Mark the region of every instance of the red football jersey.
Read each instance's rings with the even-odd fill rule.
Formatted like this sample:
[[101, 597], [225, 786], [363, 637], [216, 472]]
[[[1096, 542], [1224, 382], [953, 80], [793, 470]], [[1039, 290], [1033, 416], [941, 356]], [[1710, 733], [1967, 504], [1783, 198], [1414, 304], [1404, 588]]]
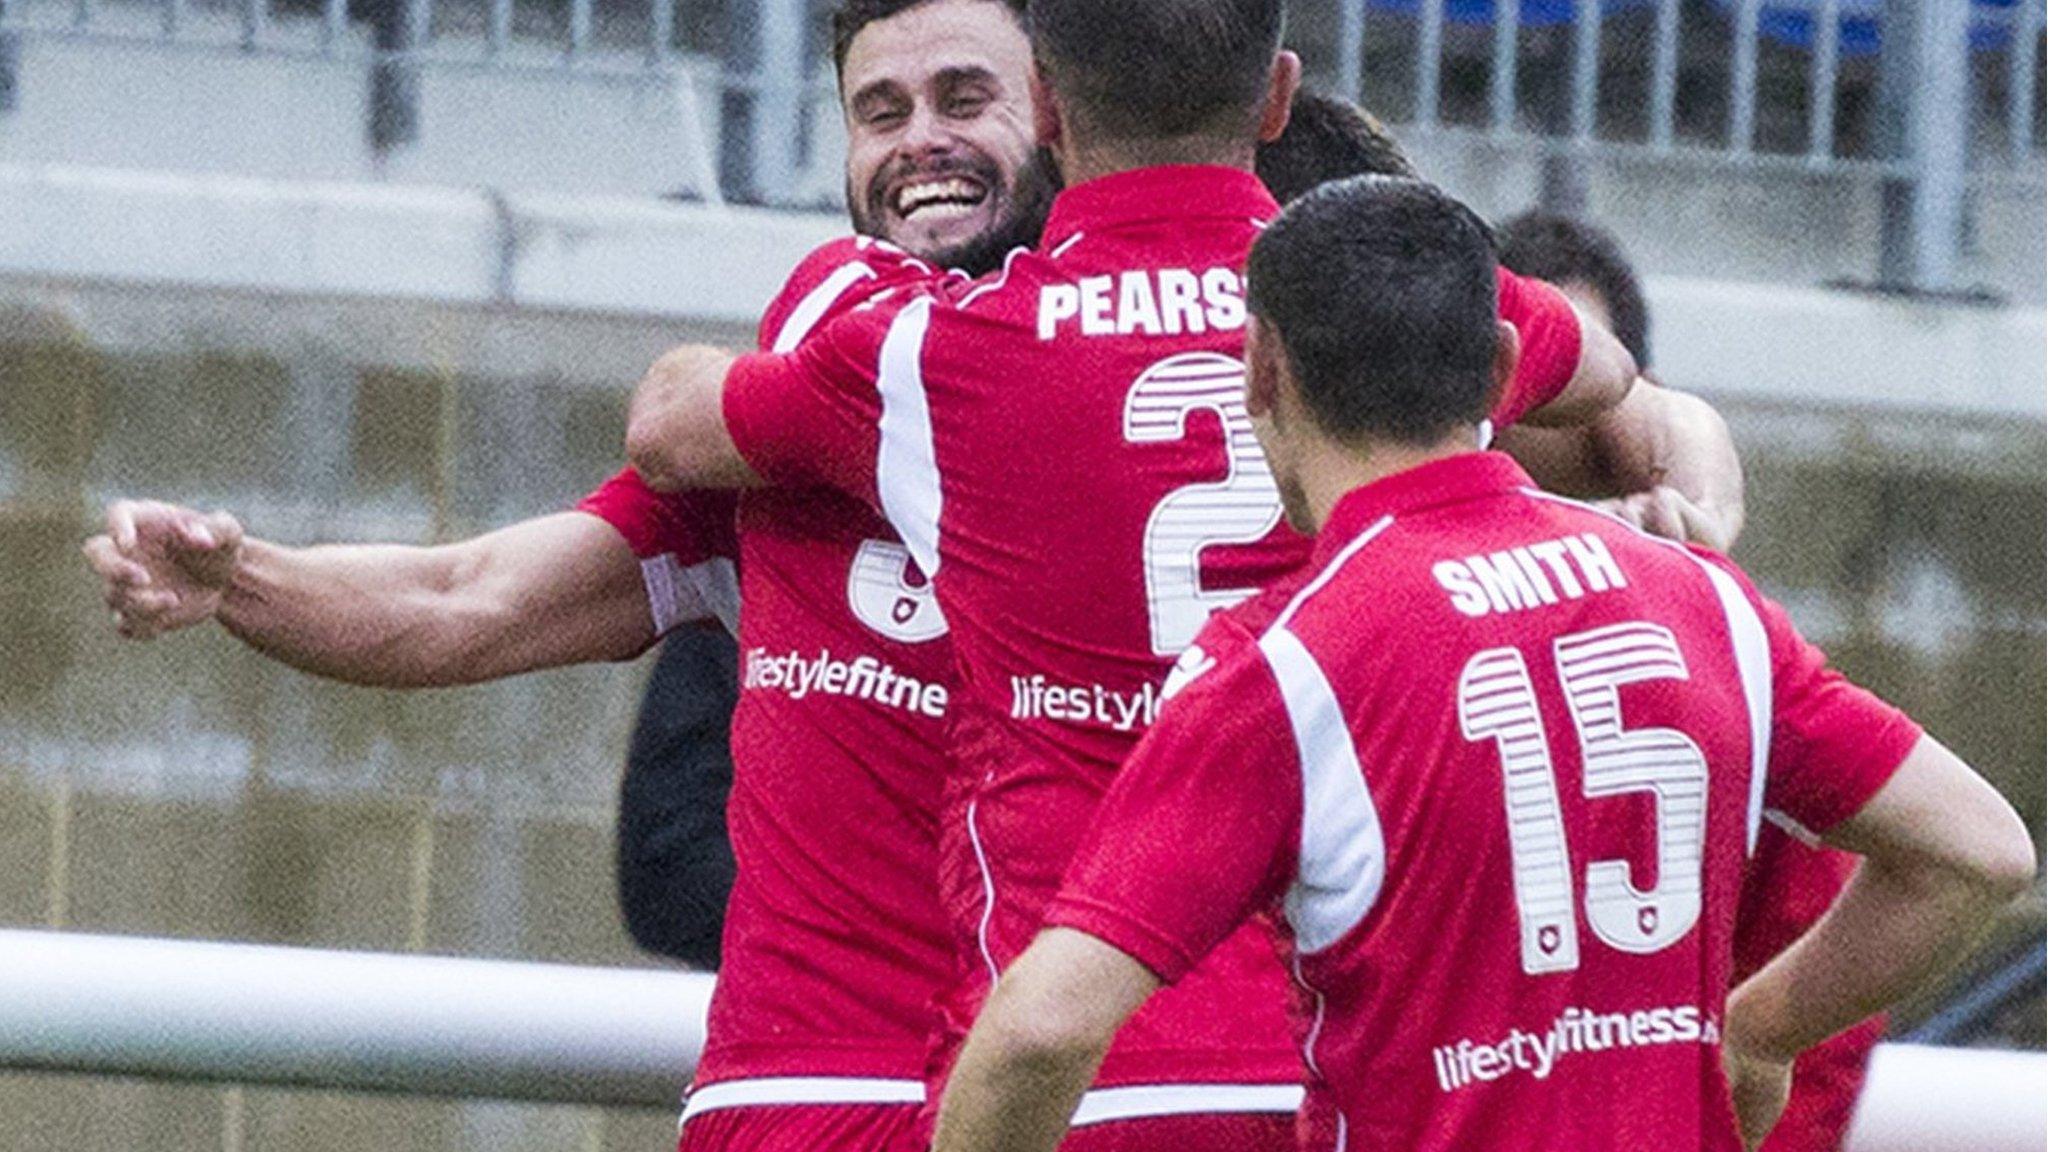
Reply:
[[1253, 914], [1277, 909], [1291, 934], [1297, 976], [1315, 1004], [1305, 1049], [1313, 1094], [1333, 1097], [1350, 1147], [1415, 1149], [1740, 1149], [1718, 1049], [1743, 869], [1766, 806], [1820, 830], [1852, 814], [1888, 779], [1920, 735], [1912, 721], [1840, 678], [1733, 566], [1718, 557], [1645, 536], [1591, 509], [1539, 493], [1507, 457], [1475, 452], [1426, 465], [1353, 492], [1337, 506], [1302, 577], [1212, 622], [1196, 645], [1174, 701], [1119, 776], [1047, 920], [1101, 937], [1173, 982]]
[[[740, 691], [733, 729], [734, 778], [727, 815], [737, 868], [706, 1040], [684, 1117], [740, 1105], [920, 1103], [936, 1000], [951, 972], [951, 953], [933, 880], [938, 870], [936, 819], [949, 762], [942, 753], [952, 663], [944, 623], [928, 586], [890, 530], [867, 505], [831, 491], [759, 490], [737, 499]], [[706, 560], [731, 553], [735, 508], [732, 494], [655, 495], [628, 470], [582, 505], [620, 528], [648, 569], [650, 598], [656, 605], [686, 601], [668, 589], [720, 569]], [[806, 260], [762, 321], [761, 347], [788, 350], [828, 318], [907, 283], [927, 284], [932, 270], [885, 244], [851, 239], [831, 243]]]
[[[744, 358], [729, 377], [724, 408], [734, 439], [755, 469], [781, 485], [830, 484], [882, 508], [937, 587], [962, 672], [953, 746], [974, 789], [961, 821], [942, 831], [950, 909], [968, 981], [949, 1010], [955, 1036], [969, 1023], [994, 975], [1028, 943], [1113, 772], [1155, 716], [1163, 675], [1210, 615], [1300, 564], [1307, 545], [1283, 526], [1274, 483], [1252, 436], [1241, 393], [1245, 255], [1276, 205], [1249, 172], [1170, 166], [1120, 174], [1067, 189], [1057, 201], [1039, 250], [1013, 253], [1000, 276], [841, 318], [789, 356]], [[1286, 988], [1269, 933], [1250, 928], [1140, 1014], [1114, 1047], [1097, 1083], [1113, 1087], [1196, 1084], [1209, 1108], [1284, 1106], [1299, 1071], [1285, 1012]], [[1525, 369], [1498, 414], [1510, 420], [1561, 391], [1579, 361], [1578, 320], [1554, 290], [1504, 276], [1502, 300], [1524, 332]]]

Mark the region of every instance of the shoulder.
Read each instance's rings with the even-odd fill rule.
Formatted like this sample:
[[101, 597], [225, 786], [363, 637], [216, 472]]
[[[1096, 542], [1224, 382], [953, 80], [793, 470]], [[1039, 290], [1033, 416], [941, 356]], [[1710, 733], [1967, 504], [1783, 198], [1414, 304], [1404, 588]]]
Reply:
[[936, 286], [961, 277], [948, 275], [899, 248], [866, 236], [841, 237], [817, 248], [800, 262], [764, 315], [758, 339], [761, 349], [778, 352], [790, 351], [829, 320], [886, 294], [917, 285]]

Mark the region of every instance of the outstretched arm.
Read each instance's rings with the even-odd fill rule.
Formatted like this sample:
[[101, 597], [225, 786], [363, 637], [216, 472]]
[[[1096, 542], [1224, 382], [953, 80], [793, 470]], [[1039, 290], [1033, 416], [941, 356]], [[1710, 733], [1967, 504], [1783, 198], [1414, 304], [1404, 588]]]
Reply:
[[1160, 986], [1157, 977], [1134, 958], [1089, 934], [1056, 926], [1045, 931], [1003, 975], [972, 1029], [949, 1081], [940, 1110], [934, 1152], [1050, 1152], [1059, 1144], [1118, 1027]]
[[86, 542], [85, 555], [100, 577], [118, 629], [129, 638], [147, 639], [216, 618], [230, 633], [272, 658], [312, 674], [375, 687], [418, 687], [473, 683], [552, 666], [629, 658], [652, 644], [656, 632], [638, 560], [619, 533], [592, 515], [564, 513], [531, 520], [462, 542], [440, 546], [340, 545], [294, 548], [245, 537], [240, 524], [225, 512], [205, 515], [169, 504], [123, 501], [109, 507], [107, 532]]

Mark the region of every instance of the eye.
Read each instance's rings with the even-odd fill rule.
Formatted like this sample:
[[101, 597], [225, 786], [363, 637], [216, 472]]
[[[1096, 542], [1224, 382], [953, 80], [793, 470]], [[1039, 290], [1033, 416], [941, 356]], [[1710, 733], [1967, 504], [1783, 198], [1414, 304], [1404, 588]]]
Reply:
[[945, 104], [945, 115], [956, 118], [968, 118], [978, 115], [992, 102], [992, 98], [985, 92], [968, 92], [952, 95]]

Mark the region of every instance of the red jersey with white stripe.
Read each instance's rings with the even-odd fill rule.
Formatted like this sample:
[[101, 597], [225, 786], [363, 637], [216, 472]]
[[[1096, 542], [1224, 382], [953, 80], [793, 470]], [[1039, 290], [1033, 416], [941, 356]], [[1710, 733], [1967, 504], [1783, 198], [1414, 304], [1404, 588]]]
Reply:
[[[968, 288], [911, 298], [837, 321], [790, 356], [744, 358], [727, 379], [726, 422], [750, 464], [777, 484], [829, 484], [877, 503], [935, 582], [962, 672], [954, 748], [975, 788], [964, 822], [944, 830], [950, 911], [970, 977], [948, 1020], [956, 1033], [970, 1021], [993, 975], [1028, 943], [1104, 788], [1155, 714], [1162, 677], [1209, 615], [1299, 565], [1307, 545], [1282, 526], [1278, 498], [1242, 406], [1243, 261], [1275, 204], [1249, 172], [1174, 166], [1123, 173], [1067, 189], [1056, 203], [1039, 251], [1014, 253], [1001, 275]], [[1108, 1086], [1198, 1083], [1216, 1108], [1291, 1106], [1293, 1096], [1265, 1091], [1300, 1075], [1285, 1012], [1286, 988], [1269, 933], [1252, 928], [1216, 952], [1195, 975], [1145, 1009], [1117, 1042], [1097, 1082]], [[1504, 277], [1503, 299], [1523, 326], [1528, 368], [1499, 413], [1510, 420], [1559, 392], [1579, 360], [1578, 321], [1554, 291]]]
[[1537, 492], [1507, 457], [1473, 452], [1432, 463], [1354, 491], [1337, 505], [1301, 578], [1210, 623], [1179, 692], [1115, 783], [1047, 921], [1094, 934], [1175, 982], [1249, 916], [1277, 909], [1290, 932], [1297, 974], [1316, 1002], [1306, 1047], [1314, 1094], [1334, 1097], [1350, 1148], [1521, 1150], [1740, 1149], [1718, 1046], [1743, 869], [1766, 805], [1821, 830], [1856, 812], [1892, 774], [1921, 734], [1905, 716], [1841, 679], [1737, 569], [1719, 557], [1647, 537], [1600, 513]]
[[[951, 651], [929, 587], [885, 523], [865, 504], [834, 492], [761, 490], [738, 499], [740, 695], [733, 728], [734, 779], [727, 812], [737, 871], [727, 914], [722, 966], [686, 1118], [739, 1106], [919, 1103], [938, 993], [951, 972], [951, 952], [936, 891], [936, 818], [948, 766], [941, 741], [950, 703]], [[886, 245], [848, 238], [807, 258], [763, 320], [761, 345], [788, 350], [823, 321], [901, 285], [929, 281], [931, 269]], [[663, 496], [649, 492], [629, 470], [583, 506], [618, 526], [654, 574], [691, 573], [733, 533], [732, 494]]]

